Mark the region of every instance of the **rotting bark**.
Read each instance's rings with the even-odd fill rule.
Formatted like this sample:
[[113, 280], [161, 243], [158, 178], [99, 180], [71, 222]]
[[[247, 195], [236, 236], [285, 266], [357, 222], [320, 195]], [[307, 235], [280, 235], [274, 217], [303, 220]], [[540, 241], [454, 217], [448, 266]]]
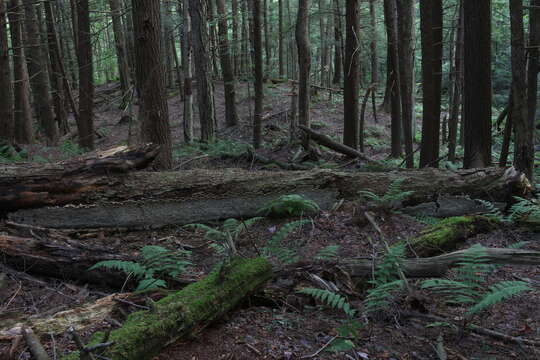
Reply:
[[11, 210], [18, 208], [73, 204], [77, 206], [52, 207], [37, 209], [21, 210], [8, 215], [13, 222], [58, 228], [128, 227], [133, 228], [156, 227], [217, 220], [231, 217], [244, 218], [258, 215], [257, 210], [268, 201], [285, 194], [304, 194], [318, 203], [324, 208], [330, 208], [335, 201], [358, 199], [358, 190], [363, 189], [382, 195], [386, 193], [390, 184], [397, 179], [405, 179], [402, 186], [403, 191], [413, 191], [411, 197], [405, 201], [405, 205], [412, 205], [432, 200], [438, 192], [449, 195], [466, 194], [474, 198], [488, 198], [492, 201], [507, 201], [513, 195], [530, 191], [521, 174], [497, 168], [475, 169], [453, 172], [446, 170], [427, 169], [406, 171], [352, 173], [327, 170], [288, 172], [276, 171], [251, 171], [239, 169], [211, 170], [202, 169], [177, 172], [145, 173], [133, 173], [128, 176], [96, 175], [90, 176], [87, 168], [82, 171], [76, 170], [72, 176], [61, 176], [62, 172], [56, 168], [56, 181], [50, 182], [50, 177], [28, 177], [25, 183], [12, 176], [0, 182], [1, 206]]
[[[238, 305], [241, 300], [265, 284], [272, 276], [272, 266], [267, 260], [260, 258], [245, 260], [236, 259], [210, 274], [206, 278], [160, 300], [154, 303], [152, 311], [141, 311], [130, 314], [123, 326], [110, 333], [109, 341], [115, 342], [112, 346], [106, 349], [102, 355], [110, 359], [126, 359], [137, 360], [150, 359], [161, 351], [163, 347], [183, 337], [194, 335]], [[104, 333], [98, 332], [93, 335], [94, 342], [103, 338]], [[70, 355], [70, 359], [78, 358]]]
[[436, 255], [448, 250], [453, 250], [465, 240], [470, 237], [481, 233], [485, 233], [496, 229], [500, 225], [496, 220], [481, 216], [463, 216], [449, 218], [427, 228], [417, 237], [398, 243], [401, 244], [406, 244], [408, 251], [416, 255], [423, 256], [429, 256]]

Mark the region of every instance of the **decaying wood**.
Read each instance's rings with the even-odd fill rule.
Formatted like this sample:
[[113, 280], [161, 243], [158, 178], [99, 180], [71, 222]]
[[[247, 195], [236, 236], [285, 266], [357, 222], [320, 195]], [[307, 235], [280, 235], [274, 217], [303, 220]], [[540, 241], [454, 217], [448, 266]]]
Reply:
[[[201, 169], [173, 172], [135, 172], [127, 176], [97, 177], [100, 181], [80, 180], [70, 193], [46, 192], [41, 201], [37, 196], [38, 192], [32, 192], [32, 205], [63, 204], [74, 204], [78, 206], [51, 207], [17, 211], [8, 215], [9, 219], [14, 222], [55, 228], [83, 228], [120, 227], [133, 228], [156, 227], [209, 221], [235, 217], [251, 217], [259, 214], [258, 210], [268, 201], [285, 194], [302, 194], [315, 201], [325, 210], [341, 199], [354, 200], [359, 199], [358, 190], [369, 190], [378, 195], [384, 195], [393, 181], [403, 178], [402, 190], [414, 192], [404, 204], [412, 205], [432, 200], [437, 194], [456, 195], [466, 194], [473, 198], [488, 198], [492, 201], [505, 201], [513, 195], [521, 195], [528, 190], [527, 184], [521, 181], [522, 177], [513, 172], [498, 168], [460, 170], [456, 172], [437, 169], [425, 169], [385, 172], [345, 172], [326, 170], [287, 172], [273, 171], [253, 171], [238, 169], [211, 170]], [[12, 208], [18, 205], [10, 202]]]
[[[444, 275], [453, 267], [457, 266], [463, 259], [467, 249], [432, 257], [404, 259], [402, 263], [402, 268], [405, 275], [412, 278], [435, 277], [439, 277]], [[508, 265], [540, 265], [540, 252], [529, 250], [497, 248], [484, 248], [485, 253], [482, 257], [487, 264]], [[358, 259], [360, 260], [347, 261], [338, 265], [347, 271], [353, 278], [364, 278], [372, 275], [374, 268], [378, 265], [370, 259]]]
[[[267, 260], [260, 258], [246, 260], [236, 259], [207, 276], [206, 278], [160, 300], [155, 302], [152, 310], [133, 313], [128, 317], [121, 328], [112, 331], [108, 340], [114, 343], [101, 355], [113, 360], [120, 359], [142, 360], [150, 359], [161, 351], [165, 346], [185, 336], [192, 336], [217, 319], [235, 307], [243, 298], [252, 293], [272, 277], [272, 269], [270, 264]], [[101, 339], [104, 335], [99, 332], [93, 335], [95, 339]]]
[[22, 330], [22, 334], [29, 348], [31, 353], [36, 360], [50, 360], [50, 358], [36, 335], [31, 328], [24, 327]]
[[312, 140], [335, 151], [343, 154], [353, 158], [358, 158], [369, 163], [384, 167], [384, 165], [378, 161], [372, 159], [363, 153], [343, 144], [334, 141], [327, 136], [316, 132], [311, 129], [306, 127], [302, 125], [297, 126], [309, 135]]
[[0, 233], [0, 252], [3, 256], [3, 262], [13, 268], [45, 276], [50, 276], [65, 279], [71, 279], [83, 282], [96, 283], [116, 287], [122, 286], [126, 278], [124, 273], [103, 269], [88, 271], [89, 267], [100, 261], [109, 260], [134, 260], [135, 257], [125, 254], [117, 254], [110, 248], [98, 247], [87, 243], [66, 238], [45, 236], [27, 237], [10, 236]]
[[152, 145], [147, 145], [137, 149], [129, 149], [125, 146], [89, 155], [85, 157], [54, 164], [38, 164], [4, 165], [0, 167], [0, 210], [5, 211], [11, 211], [16, 209], [63, 204], [77, 201], [81, 193], [86, 193], [102, 188], [104, 183], [110, 185], [115, 182], [121, 182], [119, 175], [125, 174], [130, 171], [145, 168], [153, 161], [159, 152], [159, 147]]

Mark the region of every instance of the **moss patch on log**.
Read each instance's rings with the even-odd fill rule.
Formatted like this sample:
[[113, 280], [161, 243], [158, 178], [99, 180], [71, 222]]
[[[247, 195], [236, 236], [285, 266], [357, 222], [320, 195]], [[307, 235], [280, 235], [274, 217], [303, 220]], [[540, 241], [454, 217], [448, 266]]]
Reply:
[[458, 244], [468, 238], [477, 234], [488, 232], [494, 230], [499, 224], [496, 220], [481, 216], [461, 216], [449, 218], [427, 228], [417, 237], [406, 241], [397, 243], [400, 244], [405, 243], [412, 253], [422, 256], [432, 256], [437, 255], [445, 251], [454, 250]]
[[[170, 295], [155, 303], [151, 311], [141, 311], [130, 314], [122, 327], [111, 332], [109, 340], [115, 343], [104, 352], [103, 356], [115, 360], [125, 359], [136, 360], [149, 359], [158, 354], [162, 348], [184, 336], [196, 333], [213, 321], [219, 318], [234, 307], [246, 296], [265, 283], [272, 275], [271, 265], [266, 259], [258, 258], [249, 260], [239, 259], [232, 260], [229, 264], [214, 271], [202, 280], [192, 284], [180, 291]], [[94, 343], [103, 339], [103, 333], [95, 333], [90, 343]], [[79, 358], [75, 352], [63, 358], [73, 360]]]

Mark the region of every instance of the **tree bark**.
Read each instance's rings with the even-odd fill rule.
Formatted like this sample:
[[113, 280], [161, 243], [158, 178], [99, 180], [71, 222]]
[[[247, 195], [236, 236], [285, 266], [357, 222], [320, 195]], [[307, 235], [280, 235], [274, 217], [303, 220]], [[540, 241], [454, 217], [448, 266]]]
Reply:
[[92, 48], [90, 23], [89, 4], [89, 0], [77, 0], [78, 36], [78, 46], [79, 76], [79, 114], [78, 129], [79, 145], [83, 148], [89, 150], [94, 149], [94, 132], [93, 109], [94, 92], [93, 73]]
[[453, 87], [451, 100], [449, 106], [450, 107], [448, 123], [448, 160], [452, 162], [456, 162], [456, 153], [459, 117], [460, 111], [460, 104], [462, 103], [463, 75], [463, 60], [464, 38], [464, 18], [462, 1], [459, 1], [458, 18], [456, 23], [457, 29], [456, 29], [454, 57], [453, 67], [450, 86]]
[[[519, 179], [520, 174], [497, 168], [490, 168], [486, 170], [465, 170], [457, 173], [433, 169], [427, 169], [404, 173], [397, 172], [381, 173], [345, 173], [325, 170], [302, 172], [256, 172], [234, 169], [225, 171], [191, 170], [179, 172], [133, 173], [128, 176], [104, 176], [105, 169], [93, 175], [90, 168], [85, 172], [76, 172], [70, 176], [62, 175], [61, 169], [54, 172], [55, 176], [39, 172], [27, 177], [13, 176], [0, 180], [0, 193], [5, 194], [0, 200], [0, 204], [5, 212], [29, 207], [58, 206], [38, 209], [20, 210], [9, 215], [10, 221], [54, 228], [139, 228], [212, 221], [232, 217], [246, 218], [259, 215], [258, 210], [269, 201], [286, 194], [295, 193], [303, 194], [319, 203], [322, 208], [329, 208], [341, 198], [352, 200], [358, 199], [357, 189], [366, 189], [380, 195], [386, 194], [389, 184], [393, 181], [404, 178], [403, 191], [415, 191], [404, 203], [412, 205], [431, 200], [435, 194], [444, 193], [449, 195], [466, 194], [473, 198], [488, 198], [492, 201], [509, 200], [511, 196], [527, 194], [527, 186]], [[57, 207], [69, 204], [78, 204], [78, 207], [69, 206]]]
[[412, 35], [414, 0], [397, 0], [398, 38], [399, 68], [399, 74], [400, 78], [399, 82], [401, 89], [400, 89], [402, 112], [402, 125], [404, 136], [406, 163], [407, 168], [414, 168], [413, 139], [413, 111], [414, 111], [412, 99], [414, 86], [413, 81], [414, 63], [413, 65], [414, 48]]
[[422, 47], [422, 70], [423, 104], [422, 139], [420, 157], [420, 167], [438, 167], [439, 158], [440, 134], [441, 102], [442, 68], [443, 46], [443, 7], [442, 0], [420, 1]]
[[344, 119], [343, 142], [346, 145], [354, 149], [358, 149], [359, 141], [359, 67], [360, 62], [359, 49], [359, 32], [360, 28], [359, 23], [359, 4], [358, 0], [346, 0], [346, 43], [344, 69]]
[[[300, 125], [310, 128], [310, 80], [311, 58], [311, 52], [308, 32], [309, 24], [309, 0], [300, 0], [298, 10], [296, 28], [296, 39], [298, 51], [299, 78], [298, 87], [298, 120]], [[309, 149], [309, 136], [305, 136], [303, 143], [305, 149]]]
[[141, 122], [141, 136], [143, 142], [150, 142], [161, 145], [161, 151], [154, 166], [160, 169], [170, 169], [172, 165], [172, 147], [168, 113], [167, 97], [165, 89], [164, 66], [161, 55], [163, 50], [161, 42], [161, 17], [159, 0], [138, 1], [132, 0], [132, 6], [135, 37], [137, 41], [135, 45], [136, 63], [136, 76], [139, 89], [139, 98], [140, 102], [139, 115]]
[[8, 14], [10, 29], [10, 36], [13, 49], [13, 75], [14, 84], [13, 88], [14, 98], [14, 139], [16, 143], [29, 144], [33, 142], [33, 131], [32, 116], [30, 100], [30, 92], [28, 71], [26, 65], [26, 59], [23, 44], [22, 32], [23, 22], [23, 10], [19, 0], [10, 0], [8, 4]]
[[334, 84], [341, 84], [342, 68], [342, 61], [343, 63], [342, 54], [342, 31], [341, 12], [339, 2], [339, 0], [332, 0], [334, 8], [334, 76], [332, 82]]
[[477, 1], [467, 1], [463, 2], [464, 10], [464, 97], [463, 101], [464, 125], [464, 168], [479, 168], [489, 166], [491, 162], [491, 101], [492, 97], [491, 88], [491, 0]]
[[51, 98], [49, 92], [49, 84], [47, 76], [46, 66], [40, 44], [39, 29], [37, 25], [36, 13], [33, 0], [23, 0], [25, 16], [25, 42], [26, 57], [28, 70], [33, 97], [34, 110], [41, 128], [45, 136], [47, 145], [56, 145], [58, 141], [58, 129], [51, 106]]
[[13, 99], [13, 88], [11, 74], [11, 69], [8, 50], [7, 14], [7, 1], [1, 1], [0, 4], [0, 146], [14, 143], [15, 138], [14, 134], [15, 122], [14, 124]]
[[216, 0], [218, 16], [219, 44], [222, 71], [224, 83], [225, 101], [225, 117], [226, 127], [234, 126], [238, 124], [238, 116], [236, 106], [236, 82], [234, 74], [234, 69], [231, 60], [229, 48], [228, 35], [227, 14], [225, 8], [225, 0]]
[[[540, 0], [531, 0], [530, 3], [531, 6], [529, 10], [529, 39], [528, 50], [529, 56], [527, 72], [528, 82], [528, 94], [537, 94], [538, 88], [538, 75], [540, 71]], [[537, 96], [528, 96], [528, 108], [527, 112], [528, 120], [528, 124], [534, 126], [536, 120], [537, 108]], [[530, 180], [534, 183], [533, 179]]]
[[203, 5], [203, 0], [189, 0], [189, 10], [191, 19], [192, 31], [193, 56], [196, 59], [195, 66], [197, 81], [197, 94], [198, 100], [199, 118], [201, 130], [201, 140], [204, 142], [212, 142], [216, 136], [213, 86], [211, 78], [210, 55], [208, 48], [208, 39], [206, 25], [206, 17]]
[[283, 0], [278, 0], [278, 52], [279, 74], [279, 78], [283, 78], [285, 75], [285, 69], [284, 48], [284, 41], [283, 18], [284, 17], [283, 10]]
[[108, 0], [111, 12], [117, 59], [120, 81], [122, 92], [122, 102], [121, 107], [123, 108], [126, 106], [130, 96], [129, 94], [131, 89], [131, 79], [126, 46], [126, 42], [124, 34], [124, 27], [122, 23], [122, 10], [120, 0]]
[[[193, 80], [192, 61], [192, 38], [191, 19], [189, 11], [189, 6], [187, 2], [182, 3], [182, 39], [181, 37], [182, 45], [182, 65], [184, 73], [184, 86], [183, 90], [184, 94], [183, 113], [183, 127], [184, 141], [189, 144], [193, 141], [193, 95], [192, 90], [193, 86], [192, 84]], [[180, 0], [178, 4], [180, 7]]]
[[262, 141], [262, 123], [263, 101], [264, 94], [263, 91], [263, 66], [262, 55], [263, 51], [262, 44], [261, 9], [261, 0], [253, 0], [252, 6], [253, 28], [253, 45], [254, 67], [254, 79], [255, 99], [253, 128], [253, 144], [255, 149], [260, 148]]
[[370, 25], [370, 53], [371, 75], [371, 84], [378, 84], [378, 75], [379, 67], [377, 47], [377, 34], [376, 19], [375, 0], [369, 0]]

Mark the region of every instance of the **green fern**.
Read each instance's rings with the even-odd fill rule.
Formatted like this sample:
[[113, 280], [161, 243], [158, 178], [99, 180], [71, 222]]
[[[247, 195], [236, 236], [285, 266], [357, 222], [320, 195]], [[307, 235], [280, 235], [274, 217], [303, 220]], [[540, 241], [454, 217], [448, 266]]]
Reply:
[[390, 248], [380, 264], [376, 267], [373, 278], [369, 283], [373, 285], [373, 288], [368, 290], [367, 295], [364, 301], [366, 312], [370, 313], [383, 310], [387, 308], [391, 305], [390, 299], [394, 298], [395, 293], [403, 289], [406, 285], [404, 280], [399, 275], [400, 269], [405, 255], [406, 249], [405, 245], [399, 245]]
[[319, 206], [313, 201], [304, 197], [304, 196], [296, 194], [292, 194], [288, 195], [283, 195], [276, 199], [269, 202], [258, 211], [266, 216], [277, 217], [288, 217], [310, 215], [318, 213], [320, 210]]
[[315, 257], [315, 259], [320, 260], [326, 261], [330, 260], [334, 260], [337, 258], [340, 247], [339, 245], [330, 245], [326, 247], [322, 249], [321, 249]]
[[385, 194], [381, 196], [376, 194], [371, 191], [367, 190], [362, 190], [357, 193], [368, 201], [372, 202], [377, 207], [381, 207], [393, 209], [399, 206], [402, 201], [410, 197], [414, 192], [412, 191], [403, 191], [402, 186], [405, 180], [406, 179], [401, 178], [393, 181], [389, 186]]
[[305, 294], [310, 296], [330, 307], [335, 309], [342, 310], [348, 317], [352, 318], [356, 314], [356, 310], [354, 310], [344, 297], [338, 294], [328, 290], [313, 288], [305, 288], [299, 291], [299, 293]]
[[508, 220], [497, 207], [496, 208], [492, 202], [480, 199], [476, 199], [475, 201], [479, 203], [485, 207], [487, 211], [487, 212], [484, 216], [495, 220], [499, 222], [507, 222]]
[[167, 286], [166, 282], [159, 278], [166, 276], [175, 278], [180, 275], [191, 263], [187, 260], [192, 252], [182, 250], [178, 251], [171, 251], [162, 247], [161, 246], [146, 246], [141, 249], [141, 260], [138, 262], [114, 260], [100, 261], [88, 269], [106, 268], [121, 271], [139, 280], [136, 290], [143, 290]]
[[427, 225], [433, 225], [437, 224], [442, 221], [440, 218], [432, 217], [431, 216], [418, 215], [412, 217], [418, 222]]
[[514, 204], [512, 206], [509, 213], [509, 219], [512, 221], [517, 221], [523, 218], [527, 218], [540, 223], [540, 205], [537, 199], [531, 200], [515, 196], [514, 198], [517, 202]]
[[481, 245], [477, 244], [465, 252], [463, 260], [458, 264], [459, 266], [456, 270], [456, 280], [442, 279], [431, 279], [423, 281], [422, 288], [427, 289], [431, 289], [442, 294], [447, 298], [447, 302], [465, 306], [469, 306], [466, 316], [469, 320], [476, 314], [496, 304], [526, 291], [532, 290], [525, 282], [517, 281], [503, 281], [491, 286], [489, 291], [487, 291], [485, 285], [488, 273], [494, 268], [485, 262], [485, 249]]
[[275, 256], [281, 263], [288, 264], [296, 262], [299, 258], [295, 250], [287, 248], [282, 245], [282, 241], [292, 232], [301, 227], [305, 224], [311, 221], [305, 219], [291, 222], [284, 225], [277, 231], [274, 234], [263, 249], [264, 254], [267, 256]]

